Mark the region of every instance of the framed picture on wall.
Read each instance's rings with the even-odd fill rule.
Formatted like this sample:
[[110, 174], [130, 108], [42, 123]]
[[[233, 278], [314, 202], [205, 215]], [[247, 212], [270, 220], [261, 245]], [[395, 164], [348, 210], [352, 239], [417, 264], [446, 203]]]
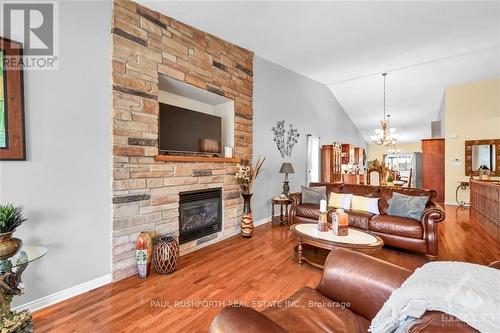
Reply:
[[22, 58], [22, 44], [0, 37], [0, 160], [26, 160], [25, 143], [24, 110], [24, 91], [22, 63], [20, 61]]

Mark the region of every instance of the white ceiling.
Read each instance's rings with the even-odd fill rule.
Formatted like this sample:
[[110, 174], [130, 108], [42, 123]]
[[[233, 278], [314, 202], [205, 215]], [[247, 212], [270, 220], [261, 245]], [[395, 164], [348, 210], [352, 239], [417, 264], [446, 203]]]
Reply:
[[138, 1], [151, 8], [253, 51], [262, 57], [327, 85], [332, 91], [367, 140], [382, 116], [382, 81], [380, 73], [405, 68], [388, 74], [388, 108], [402, 141], [409, 142], [430, 136], [430, 121], [436, 120], [446, 86], [496, 77], [500, 77], [500, 2], [461, 1], [457, 2], [442, 1], [360, 2], [337, 1], [333, 2], [278, 2], [256, 1], [239, 2], [189, 1]]
[[[423, 138], [431, 138], [431, 121], [438, 120], [438, 112], [443, 100], [445, 87], [461, 83], [478, 81], [487, 78], [500, 77], [500, 48], [493, 51], [410, 68], [405, 70], [396, 71], [387, 75], [386, 108], [391, 117], [391, 126], [396, 128], [401, 143], [415, 142]], [[383, 79], [380, 74], [329, 86], [331, 90], [340, 102], [367, 141], [371, 135], [374, 135], [374, 129], [383, 116]]]

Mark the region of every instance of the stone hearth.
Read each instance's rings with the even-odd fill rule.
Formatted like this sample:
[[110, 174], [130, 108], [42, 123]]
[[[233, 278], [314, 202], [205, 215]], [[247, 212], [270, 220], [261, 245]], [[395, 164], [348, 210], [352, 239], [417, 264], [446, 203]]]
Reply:
[[135, 258], [135, 241], [139, 232], [146, 231], [156, 234], [179, 234], [179, 193], [210, 188], [222, 188], [222, 230], [206, 239], [186, 243], [181, 246], [181, 255], [238, 233], [242, 202], [234, 176], [236, 164], [232, 163], [185, 163], [156, 161], [155, 157], [158, 153], [158, 115], [159, 73], [234, 100], [235, 115], [234, 132], [235, 157], [252, 159], [252, 137], [253, 53], [130, 1], [114, 0], [113, 5], [112, 37], [113, 108], [113, 279], [118, 280], [136, 273]]

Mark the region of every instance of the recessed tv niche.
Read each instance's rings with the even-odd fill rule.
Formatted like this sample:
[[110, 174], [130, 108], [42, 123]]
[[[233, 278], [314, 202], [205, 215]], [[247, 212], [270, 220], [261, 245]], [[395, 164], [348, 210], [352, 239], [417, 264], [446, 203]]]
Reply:
[[178, 153], [207, 154], [221, 155], [222, 125], [222, 118], [220, 117], [168, 104], [160, 103], [159, 128], [159, 152]]

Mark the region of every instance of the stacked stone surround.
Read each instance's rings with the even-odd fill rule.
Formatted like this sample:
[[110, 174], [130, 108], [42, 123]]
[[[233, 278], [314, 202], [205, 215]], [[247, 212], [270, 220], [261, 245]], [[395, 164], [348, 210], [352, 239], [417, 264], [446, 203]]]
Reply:
[[160, 162], [155, 160], [158, 150], [158, 112], [159, 73], [234, 100], [235, 110], [235, 156], [252, 160], [252, 137], [253, 53], [130, 1], [114, 0], [113, 5], [112, 40], [113, 124], [113, 277], [115, 281], [136, 273], [135, 256], [135, 241], [139, 232], [144, 231], [156, 234], [178, 234], [179, 192], [211, 188], [223, 188], [223, 231], [201, 243], [196, 241], [181, 245], [181, 255], [238, 233], [242, 207], [239, 189], [234, 177], [236, 165], [232, 163], [192, 163]]

